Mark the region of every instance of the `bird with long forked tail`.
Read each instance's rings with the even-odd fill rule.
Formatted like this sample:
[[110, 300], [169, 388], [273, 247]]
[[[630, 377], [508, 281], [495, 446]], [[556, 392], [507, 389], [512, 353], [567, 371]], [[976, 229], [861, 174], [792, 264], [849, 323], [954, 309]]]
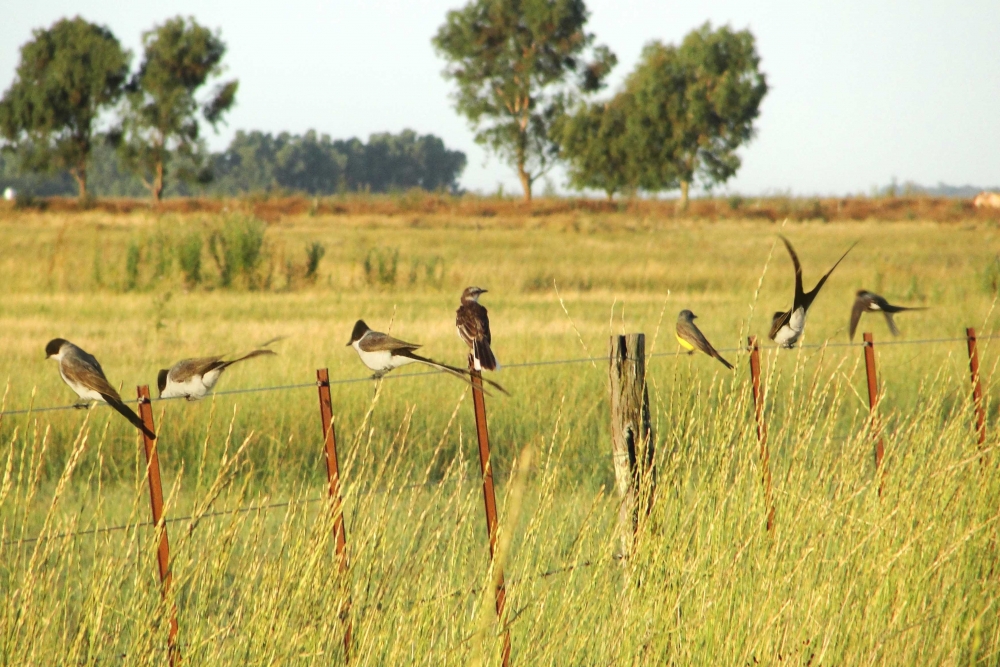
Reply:
[[882, 312], [892, 335], [899, 336], [899, 331], [893, 319], [893, 315], [900, 312], [927, 309], [923, 307], [905, 307], [889, 304], [885, 298], [872, 292], [862, 289], [857, 292], [855, 301], [852, 308], [850, 322], [850, 341], [854, 340], [855, 333], [861, 317], [864, 312]]
[[57, 338], [48, 342], [46, 346], [46, 359], [53, 359], [58, 362], [60, 375], [64, 381], [83, 401], [73, 407], [86, 408], [93, 402], [105, 402], [151, 439], [156, 439], [156, 434], [149, 429], [135, 412], [123, 402], [118, 392], [108, 381], [98, 360], [92, 355], [65, 339]]
[[260, 356], [277, 354], [271, 350], [265, 349], [258, 349], [231, 360], [225, 360], [220, 356], [186, 359], [179, 361], [169, 369], [160, 369], [157, 380], [160, 398], [185, 398], [189, 401], [199, 400], [205, 397], [214, 387], [225, 370], [234, 364]]
[[[415, 352], [421, 345], [400, 340], [381, 332], [374, 331], [362, 320], [358, 320], [355, 325], [348, 345], [354, 348], [362, 362], [374, 372], [373, 379], [380, 379], [394, 369], [413, 363], [419, 363], [438, 369], [455, 376], [466, 382], [471, 382], [468, 371], [451, 366], [420, 355]], [[498, 383], [486, 380], [492, 386], [505, 393], [505, 389]]]
[[804, 330], [807, 312], [823, 286], [829, 277], [839, 264], [857, 243], [852, 244], [830, 269], [817, 283], [811, 291], [804, 292], [802, 282], [802, 269], [798, 258], [790, 243], [784, 236], [780, 237], [787, 249], [793, 262], [795, 273], [795, 288], [792, 308], [788, 311], [774, 313], [769, 338], [785, 348], [792, 348], [799, 340]]

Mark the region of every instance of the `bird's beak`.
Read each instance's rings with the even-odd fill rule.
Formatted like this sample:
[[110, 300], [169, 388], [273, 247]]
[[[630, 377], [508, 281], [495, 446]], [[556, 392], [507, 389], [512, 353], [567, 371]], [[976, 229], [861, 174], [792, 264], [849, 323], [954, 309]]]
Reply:
[[487, 293], [488, 291], [489, 290], [483, 289], [479, 292], [482, 293]]

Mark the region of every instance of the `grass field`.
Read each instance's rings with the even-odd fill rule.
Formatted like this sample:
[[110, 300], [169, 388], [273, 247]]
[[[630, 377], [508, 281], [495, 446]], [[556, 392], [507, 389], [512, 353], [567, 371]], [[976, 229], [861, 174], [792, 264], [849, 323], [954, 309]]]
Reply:
[[[277, 355], [227, 370], [217, 390], [307, 384], [326, 366], [335, 381], [368, 375], [346, 343], [355, 319], [424, 345], [426, 355], [462, 366], [465, 353], [452, 325], [459, 294], [470, 283], [484, 287], [507, 396], [487, 399], [498, 475], [513, 664], [996, 664], [998, 660], [997, 481], [995, 370], [997, 341], [980, 341], [990, 426], [985, 468], [975, 447], [965, 342], [889, 346], [885, 323], [866, 315], [861, 329], [874, 331], [884, 398], [887, 488], [880, 501], [872, 463], [862, 349], [836, 346], [764, 353], [777, 519], [774, 537], [766, 534], [745, 354], [727, 350], [735, 374], [705, 356], [678, 356], [672, 328], [678, 311], [688, 307], [717, 348], [740, 348], [750, 333], [765, 339], [771, 312], [790, 305], [793, 273], [777, 233], [789, 237], [802, 260], [808, 289], [851, 243], [861, 240], [828, 282], [810, 314], [805, 344], [844, 343], [854, 290], [868, 287], [894, 302], [930, 308], [897, 316], [903, 341], [961, 337], [967, 325], [988, 336], [995, 327], [1000, 231], [994, 222], [700, 222], [625, 213], [580, 212], [482, 217], [430, 214], [279, 217], [264, 227], [240, 215], [0, 212], [0, 369], [7, 382], [6, 409], [68, 405], [75, 398], [43, 355], [46, 340], [64, 336], [96, 355], [125, 398], [179, 358], [244, 351], [279, 335]], [[348, 578], [337, 577], [323, 488], [325, 478], [315, 388], [221, 396], [198, 403], [154, 402], [170, 517], [201, 516], [169, 525], [182, 655], [188, 664], [329, 664], [342, 660], [339, 607], [349, 588], [354, 629], [352, 664], [498, 664], [498, 650], [469, 391], [452, 377], [430, 375], [332, 386], [343, 473], [351, 567]], [[4, 664], [164, 664], [166, 641], [151, 529], [133, 525], [149, 519], [135, 430], [108, 409], [5, 415], [1, 425], [0, 655]], [[617, 558], [606, 361], [525, 367], [524, 362], [607, 356], [609, 334], [645, 331], [660, 484], [655, 508], [628, 563]], [[18, 540], [122, 524], [128, 530], [22, 543]], [[207, 517], [220, 509], [288, 502], [266, 510]], [[307, 249], [318, 242], [326, 252], [310, 272]]]

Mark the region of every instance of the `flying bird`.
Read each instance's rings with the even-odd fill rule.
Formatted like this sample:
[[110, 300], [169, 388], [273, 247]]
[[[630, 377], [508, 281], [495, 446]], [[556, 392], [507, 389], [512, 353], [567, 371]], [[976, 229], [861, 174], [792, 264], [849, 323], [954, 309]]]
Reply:
[[680, 312], [676, 324], [676, 336], [679, 343], [692, 355], [696, 349], [718, 360], [729, 369], [735, 368], [717, 352], [693, 322], [697, 317], [692, 311], [685, 309]]
[[479, 296], [488, 290], [473, 286], [465, 288], [461, 297], [461, 304], [456, 313], [456, 325], [459, 337], [470, 347], [472, 352], [473, 366], [476, 370], [497, 370], [498, 364], [491, 348], [491, 334], [487, 309], [478, 303]]
[[243, 356], [227, 361], [220, 356], [186, 359], [179, 361], [169, 369], [161, 369], [158, 374], [157, 382], [160, 398], [185, 398], [189, 401], [199, 400], [205, 397], [215, 386], [223, 371], [233, 364], [263, 355], [276, 355], [273, 351], [265, 349], [257, 349]]
[[105, 402], [122, 415], [133, 425], [144, 433], [149, 439], [155, 439], [156, 435], [145, 425], [137, 414], [123, 402], [118, 392], [108, 381], [100, 364], [95, 357], [65, 339], [57, 338], [48, 342], [45, 350], [47, 359], [54, 359], [58, 362], [60, 374], [64, 382], [83, 400], [74, 407], [87, 408], [90, 402]]
[[850, 339], [853, 341], [858, 323], [863, 312], [882, 312], [885, 318], [891, 333], [895, 336], [899, 336], [899, 331], [893, 319], [893, 314], [905, 311], [927, 309], [923, 307], [904, 307], [891, 305], [881, 296], [866, 290], [858, 290], [852, 309], [850, 323]]
[[834, 270], [844, 258], [857, 243], [852, 244], [823, 277], [818, 282], [810, 292], [804, 292], [802, 285], [802, 270], [797, 255], [789, 242], [785, 237], [781, 236], [794, 264], [795, 274], [795, 290], [792, 308], [788, 311], [774, 313], [769, 338], [785, 348], [792, 348], [800, 338], [804, 330], [807, 312], [823, 285]]
[[[355, 325], [348, 346], [353, 346], [361, 360], [369, 369], [374, 371], [373, 379], [379, 379], [396, 368], [413, 363], [421, 363], [438, 369], [460, 378], [466, 382], [470, 382], [468, 372], [414, 353], [421, 345], [402, 341], [386, 334], [372, 330], [363, 320], [358, 320]], [[486, 381], [493, 386], [507, 394], [505, 389], [496, 382]]]

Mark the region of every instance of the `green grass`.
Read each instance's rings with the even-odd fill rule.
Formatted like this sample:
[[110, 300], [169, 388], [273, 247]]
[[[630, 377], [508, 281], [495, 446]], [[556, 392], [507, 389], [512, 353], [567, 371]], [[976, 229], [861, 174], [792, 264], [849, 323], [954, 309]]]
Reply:
[[[487, 399], [496, 463], [513, 664], [994, 664], [998, 661], [996, 520], [998, 503], [994, 342], [980, 342], [990, 421], [985, 466], [974, 443], [965, 343], [889, 346], [885, 323], [865, 316], [861, 329], [874, 331], [882, 387], [887, 476], [884, 497], [876, 494], [861, 348], [833, 347], [764, 353], [777, 528], [767, 535], [745, 354], [726, 352], [735, 374], [705, 356], [674, 356], [673, 321], [681, 308], [692, 308], [704, 333], [720, 348], [739, 347], [749, 332], [765, 339], [770, 312], [787, 307], [792, 289], [791, 263], [776, 238], [779, 225], [750, 222], [688, 223], [605, 214], [481, 219], [441, 216], [302, 217], [270, 224], [252, 271], [224, 273], [208, 252], [213, 232], [241, 239], [232, 218], [16, 214], [0, 220], [0, 361], [9, 385], [5, 407], [66, 405], [74, 398], [42, 351], [48, 338], [65, 336], [96, 355], [125, 397], [180, 357], [242, 351], [280, 334], [279, 357], [256, 359], [226, 371], [218, 390], [311, 383], [317, 367], [329, 367], [333, 380], [365, 377], [365, 370], [346, 344], [354, 319], [424, 344], [428, 356], [461, 365], [465, 352], [452, 327], [458, 294], [467, 284], [483, 285], [501, 364], [606, 355], [610, 333], [644, 331], [653, 354], [648, 369], [659, 475], [657, 503], [628, 562], [617, 556], [606, 362], [504, 369], [497, 377], [512, 394]], [[355, 664], [498, 664], [499, 643], [489, 591], [488, 557], [469, 391], [451, 377], [431, 376], [332, 386], [343, 477], [351, 566], [347, 579], [337, 576], [328, 508], [322, 499], [325, 476], [315, 388], [221, 396], [200, 403], [154, 402], [169, 517], [204, 516], [169, 524], [182, 655], [188, 664], [329, 664], [342, 660], [340, 608], [350, 590]], [[106, 408], [5, 416], [0, 424], [0, 579], [0, 659], [5, 664], [163, 664], [167, 640], [150, 528], [139, 441], [129, 425]], [[805, 343], [844, 342], [853, 292], [863, 286], [903, 304], [932, 306], [897, 318], [905, 340], [960, 337], [966, 325], [992, 332], [997, 233], [994, 225], [908, 222], [785, 225], [804, 265], [807, 288], [858, 238], [861, 242], [832, 276], [810, 315]], [[124, 524], [128, 530], [22, 543], [16, 540]], [[200, 281], [190, 281], [191, 253], [193, 234], [201, 237]], [[314, 243], [325, 248], [314, 277], [305, 278]], [[214, 511], [290, 501], [289, 505], [215, 516]]]

